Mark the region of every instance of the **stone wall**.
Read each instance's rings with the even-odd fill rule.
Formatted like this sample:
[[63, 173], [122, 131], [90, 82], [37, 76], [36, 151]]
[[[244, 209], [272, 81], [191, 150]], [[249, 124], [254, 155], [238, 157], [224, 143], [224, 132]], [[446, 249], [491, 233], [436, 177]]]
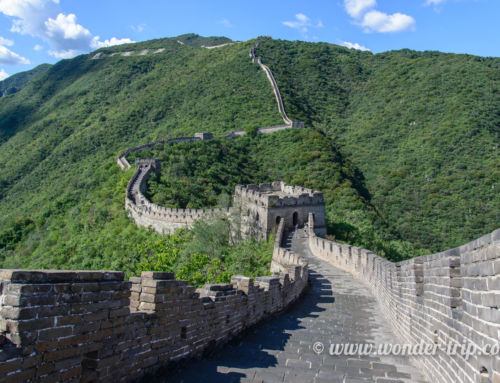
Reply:
[[[147, 181], [153, 171], [160, 172], [160, 162], [155, 159], [141, 159], [136, 162], [137, 169], [127, 186], [125, 201], [125, 207], [130, 217], [141, 227], [149, 227], [161, 234], [172, 234], [184, 227], [191, 227], [196, 220], [217, 217], [239, 217], [238, 224], [243, 238], [250, 238], [265, 239], [275, 232], [279, 223], [283, 218], [288, 224], [287, 229], [291, 229], [296, 224], [302, 226], [307, 222], [309, 213], [313, 213], [316, 221], [316, 230], [322, 235], [326, 234], [324, 197], [322, 193], [301, 187], [287, 185], [282, 182], [276, 182], [257, 185], [237, 186], [233, 198], [233, 207], [226, 209], [186, 209], [166, 208], [155, 204], [146, 199]], [[270, 195], [269, 192], [277, 192], [284, 195]]]
[[278, 86], [270, 69], [266, 65], [262, 63], [261, 59], [255, 55], [255, 51], [261, 43], [265, 41], [270, 39], [270, 37], [266, 37], [258, 41], [255, 45], [250, 51], [250, 56], [253, 62], [258, 63], [265, 73], [273, 88], [276, 100], [278, 104], [279, 111], [285, 124], [292, 126], [293, 122], [287, 115], [284, 106], [280, 92]]
[[194, 137], [181, 137], [173, 138], [165, 140], [160, 140], [133, 147], [126, 150], [119, 155], [117, 159], [117, 163], [123, 171], [132, 168], [126, 158], [130, 153], [145, 150], [149, 150], [157, 145], [166, 143], [170, 145], [174, 143], [187, 142], [191, 142], [201, 140], [209, 140], [213, 138], [213, 133], [195, 133]]
[[[258, 128], [258, 134], [269, 134], [280, 130], [294, 128], [304, 128], [304, 122], [294, 122], [287, 116], [280, 93], [278, 86], [270, 69], [260, 61], [262, 60], [255, 56], [255, 50], [261, 42], [271, 39], [268, 37], [258, 41], [250, 51], [250, 56], [253, 62], [258, 63], [265, 72], [270, 82], [277, 101], [279, 111], [286, 125], [284, 125]], [[132, 168], [126, 158], [130, 153], [153, 148], [157, 144], [180, 142], [203, 140], [208, 140], [213, 138], [213, 133], [196, 133], [194, 137], [183, 137], [166, 140], [161, 140], [145, 144], [128, 149], [121, 153], [120, 154], [117, 159], [117, 163], [123, 171]], [[233, 130], [224, 137], [229, 138], [233, 138], [247, 134], [242, 130]], [[102, 53], [98, 53], [94, 58], [98, 58]]]
[[258, 185], [236, 186], [232, 205], [241, 210], [241, 229], [243, 237], [266, 238], [273, 233], [283, 218], [287, 224], [287, 228], [292, 229], [295, 224], [302, 226], [308, 222], [308, 214], [313, 213], [316, 221], [316, 229], [320, 235], [326, 235], [325, 212], [325, 207], [323, 193], [300, 187], [287, 185], [283, 182], [273, 182], [272, 184], [266, 183]]
[[[482, 348], [486, 345], [498, 344], [500, 337], [500, 229], [481, 238], [460, 247], [435, 254], [420, 257], [397, 263], [393, 263], [366, 250], [317, 237], [313, 232], [309, 239], [309, 245], [313, 254], [352, 274], [370, 288], [399, 338], [405, 343], [417, 344], [422, 341], [429, 344], [435, 343], [439, 345], [466, 344]], [[462, 355], [451, 356], [439, 349], [435, 357], [416, 356], [413, 360], [428, 376], [430, 382], [460, 382], [500, 382], [500, 358], [476, 354], [467, 359]], [[310, 226], [314, 224], [310, 215]]]
[[[29, 382], [80, 381], [91, 382], [131, 381], [170, 362], [200, 354], [205, 350], [221, 344], [266, 317], [280, 311], [299, 297], [307, 283], [308, 275], [307, 262], [297, 255], [281, 248], [277, 239], [273, 253], [272, 270], [276, 272], [274, 276], [253, 279], [242, 276], [233, 276], [230, 284], [207, 285], [199, 289], [189, 286], [186, 281], [175, 280], [170, 272], [143, 272], [141, 276], [125, 281], [122, 272], [90, 271], [36, 271], [0, 270], [0, 382]], [[279, 234], [285, 229], [282, 223]]]
[[137, 164], [137, 169], [127, 186], [125, 201], [125, 207], [131, 217], [139, 227], [150, 227], [157, 232], [161, 234], [173, 234], [179, 229], [186, 227], [191, 227], [195, 221], [204, 218], [219, 216], [227, 216], [231, 213], [230, 209], [186, 209], [166, 208], [153, 203], [148, 200], [145, 195], [147, 188], [147, 181], [153, 171], [159, 172], [160, 168], [159, 161], [154, 159], [141, 159]]

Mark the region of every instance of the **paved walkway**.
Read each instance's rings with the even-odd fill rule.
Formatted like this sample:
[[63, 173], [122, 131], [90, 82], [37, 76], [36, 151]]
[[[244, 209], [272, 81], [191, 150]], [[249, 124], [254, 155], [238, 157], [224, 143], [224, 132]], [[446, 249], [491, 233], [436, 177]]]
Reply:
[[[328, 354], [328, 344], [333, 343], [396, 343], [395, 338], [382, 316], [375, 300], [364, 287], [350, 275], [311, 255], [305, 238], [302, 236], [291, 243], [291, 248], [309, 259], [311, 288], [307, 289], [303, 297], [286, 313], [269, 319], [257, 326], [242, 337], [225, 346], [213, 355], [202, 359], [189, 361], [163, 373], [158, 382], [269, 382], [312, 383], [341, 382], [347, 383], [368, 382], [386, 383], [405, 382], [424, 382], [423, 377], [410, 366], [408, 360], [402, 357], [381, 357], [333, 356]], [[319, 355], [313, 351], [312, 345], [319, 341], [325, 344], [326, 350]]]

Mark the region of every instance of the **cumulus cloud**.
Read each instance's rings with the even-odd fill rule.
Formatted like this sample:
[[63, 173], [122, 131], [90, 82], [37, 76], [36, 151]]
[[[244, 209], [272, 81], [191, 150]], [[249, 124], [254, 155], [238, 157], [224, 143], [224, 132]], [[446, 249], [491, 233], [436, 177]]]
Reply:
[[76, 14], [65, 15], [60, 12], [55, 19], [49, 18], [45, 22], [45, 32], [49, 39], [55, 52], [60, 52], [61, 56], [65, 56], [65, 52], [73, 52], [84, 51], [90, 47], [93, 40], [93, 37], [89, 30], [76, 22]]
[[390, 15], [379, 11], [374, 10], [365, 14], [361, 23], [361, 25], [367, 28], [367, 31], [372, 31], [384, 33], [393, 32], [398, 32], [415, 28], [415, 20], [410, 16], [400, 13], [395, 13]]
[[374, 8], [376, 5], [376, 0], [345, 0], [344, 2], [345, 8], [347, 12], [350, 16], [354, 18], [358, 18], [363, 15], [363, 14], [366, 10]]
[[37, 36], [43, 33], [45, 20], [52, 15], [57, 14], [59, 9], [59, 0], [0, 0], [0, 11], [6, 15], [15, 18], [10, 31]]
[[0, 63], [12, 65], [21, 64], [30, 64], [30, 61], [27, 59], [12, 51], [6, 47], [2, 45], [0, 45]]
[[93, 39], [95, 40], [91, 43], [94, 48], [99, 48], [108, 47], [125, 44], [131, 43], [135, 43], [136, 42], [128, 38], [124, 38], [120, 39], [114, 37], [103, 41], [99, 41], [99, 37]]
[[[376, 0], [344, 0], [344, 6], [346, 11], [355, 21], [355, 23], [365, 27], [365, 32], [378, 32], [383, 33], [398, 32], [415, 28], [416, 23], [413, 17], [400, 13], [388, 14], [374, 9], [377, 4]], [[426, 0], [433, 2], [440, 2], [445, 0]]]
[[98, 36], [94, 36], [90, 31], [80, 24], [77, 23], [77, 18], [75, 14], [65, 14], [60, 10], [59, 0], [0, 0], [0, 12], [13, 18], [11, 31], [22, 34], [26, 34], [43, 39], [50, 46], [49, 53], [55, 57], [60, 58], [70, 58], [80, 53], [87, 52], [97, 47], [106, 46], [112, 42], [124, 41], [125, 42], [131, 42], [131, 39], [122, 39], [112, 38], [101, 43]]
[[0, 71], [0, 81], [2, 81], [8, 77], [9, 77], [9, 74], [4, 71], [6, 70], [2, 69]]
[[353, 43], [345, 41], [344, 41], [340, 44], [348, 48], [353, 49], [364, 51], [370, 51], [370, 49], [357, 43]]
[[302, 34], [304, 38], [308, 38], [307, 34], [310, 28], [321, 28], [324, 26], [321, 20], [315, 23], [306, 15], [301, 13], [295, 15], [295, 21], [285, 21], [281, 23], [288, 27], [293, 28], [299, 30]]
[[36, 51], [39, 51], [43, 49], [43, 46], [42, 46], [38, 44], [37, 44], [32, 48]]

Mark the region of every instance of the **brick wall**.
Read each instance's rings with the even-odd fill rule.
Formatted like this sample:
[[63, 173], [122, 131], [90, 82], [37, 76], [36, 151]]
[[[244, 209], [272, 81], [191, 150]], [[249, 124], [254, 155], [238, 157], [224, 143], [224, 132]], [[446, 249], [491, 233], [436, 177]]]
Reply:
[[[352, 274], [371, 289], [388, 320], [401, 340], [406, 343], [417, 344], [421, 342], [443, 344], [472, 344], [481, 348], [487, 345], [499, 344], [500, 335], [500, 229], [460, 247], [435, 254], [420, 257], [397, 263], [390, 262], [367, 250], [326, 240], [318, 237], [312, 231], [308, 244], [313, 254]], [[435, 357], [421, 356], [413, 358], [413, 362], [421, 368], [432, 382], [500, 382], [500, 357], [474, 355], [467, 359], [462, 355], [450, 356], [439, 350]], [[310, 216], [310, 225], [314, 228], [314, 222]]]
[[[175, 280], [170, 272], [143, 272], [141, 276], [125, 281], [122, 272], [90, 271], [40, 271], [0, 270], [0, 382], [55, 381], [130, 381], [170, 362], [198, 354], [207, 348], [219, 345], [267, 316], [278, 312], [297, 299], [306, 285], [308, 276], [307, 262], [300, 257], [281, 248], [277, 240], [273, 255], [273, 276], [253, 279], [242, 276], [233, 276], [230, 284], [207, 285], [200, 289], [189, 286], [186, 281]], [[282, 223], [278, 237], [283, 230]]]

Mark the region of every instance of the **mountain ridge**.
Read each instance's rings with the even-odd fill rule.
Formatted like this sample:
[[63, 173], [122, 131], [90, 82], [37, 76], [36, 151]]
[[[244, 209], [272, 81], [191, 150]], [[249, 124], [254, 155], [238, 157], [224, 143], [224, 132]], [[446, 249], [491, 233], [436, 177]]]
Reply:
[[[147, 242], [152, 234], [133, 227], [122, 210], [123, 193], [130, 174], [119, 174], [113, 159], [126, 148], [163, 138], [209, 130], [220, 136], [235, 128], [251, 131], [257, 128], [282, 123], [272, 90], [263, 71], [248, 59], [248, 51], [257, 39], [212, 49], [180, 44], [175, 37], [134, 44], [137, 49], [166, 48], [161, 53], [138, 56], [116, 56], [91, 61], [96, 52], [57, 63], [37, 79], [30, 82], [18, 93], [0, 100], [0, 159], [5, 165], [0, 180], [0, 258], [6, 266], [47, 267], [121, 268], [122, 259], [133, 260], [135, 251], [130, 244]], [[293, 119], [306, 121], [307, 129], [300, 133], [280, 133], [268, 142], [247, 144], [257, 151], [253, 160], [267, 165], [261, 170], [269, 175], [281, 170], [288, 181], [331, 189], [329, 227], [337, 239], [363, 245], [395, 240], [401, 248], [398, 253], [412, 252], [399, 240], [409, 238], [417, 248], [431, 250], [450, 247], [478, 236], [498, 221], [497, 197], [487, 189], [496, 186], [494, 164], [498, 156], [493, 150], [483, 162], [475, 147], [470, 153], [474, 164], [484, 164], [478, 172], [462, 168], [463, 174], [474, 182], [467, 194], [462, 191], [463, 177], [452, 180], [457, 199], [463, 194], [469, 199], [441, 221], [431, 211], [405, 205], [404, 195], [408, 195], [408, 175], [425, 172], [418, 162], [406, 168], [399, 163], [406, 152], [393, 149], [403, 142], [396, 136], [411, 137], [408, 129], [387, 129], [404, 121], [414, 129], [404, 110], [388, 95], [399, 87], [391, 83], [391, 75], [405, 80], [407, 89], [418, 93], [419, 80], [429, 99], [425, 106], [439, 105], [440, 95], [428, 92], [431, 84], [425, 71], [409, 79], [403, 77], [412, 68], [417, 72], [426, 69], [422, 62], [405, 63], [407, 53], [387, 53], [387, 74], [377, 55], [349, 50], [330, 44], [315, 44], [272, 40], [258, 47], [258, 54], [271, 69], [280, 87], [287, 114]], [[462, 77], [472, 76], [478, 84], [491, 77], [492, 86], [474, 101], [461, 105], [465, 113], [473, 113], [475, 104], [488, 106], [474, 109], [481, 115], [464, 121], [478, 122], [470, 130], [463, 121], [457, 125], [459, 149], [469, 141], [468, 134], [477, 129], [475, 136], [484, 137], [496, 133], [498, 94], [492, 90], [499, 85], [494, 69], [498, 67], [498, 58], [472, 65], [480, 70], [475, 75], [468, 67], [450, 66], [451, 75], [463, 72]], [[379, 186], [380, 169], [369, 165], [374, 152], [367, 150], [371, 139], [379, 149], [378, 163], [398, 165], [388, 168], [391, 184]], [[463, 230], [457, 230], [456, 217], [467, 213], [471, 204], [479, 211]], [[448, 212], [450, 200], [439, 196], [447, 186], [443, 181], [433, 191], [434, 198]], [[441, 145], [440, 137], [433, 135], [421, 144], [423, 153]], [[453, 86], [442, 87], [450, 104], [457, 93]], [[290, 165], [273, 166], [273, 155], [288, 158]], [[415, 186], [425, 202], [430, 197], [420, 180]], [[130, 45], [98, 50], [107, 53], [129, 51]], [[444, 132], [451, 128], [437, 119], [438, 111], [429, 115]], [[383, 219], [377, 221], [371, 208], [361, 202], [362, 194]], [[455, 163], [445, 163], [453, 171], [459, 169], [458, 154], [452, 152]], [[412, 209], [430, 225], [407, 216]], [[224, 170], [211, 165], [206, 167], [216, 175]], [[298, 145], [301, 140], [315, 145]], [[375, 123], [384, 121], [384, 130]], [[280, 139], [288, 145], [276, 146]], [[371, 116], [366, 122], [358, 116]], [[440, 238], [448, 231], [450, 239]], [[405, 219], [416, 228], [405, 226]], [[391, 160], [380, 158], [385, 152]], [[414, 235], [423, 228], [422, 237]], [[416, 147], [413, 138], [407, 144]], [[371, 99], [362, 93], [369, 90]], [[489, 212], [484, 216], [483, 203]], [[212, 193], [208, 183], [205, 192]]]

